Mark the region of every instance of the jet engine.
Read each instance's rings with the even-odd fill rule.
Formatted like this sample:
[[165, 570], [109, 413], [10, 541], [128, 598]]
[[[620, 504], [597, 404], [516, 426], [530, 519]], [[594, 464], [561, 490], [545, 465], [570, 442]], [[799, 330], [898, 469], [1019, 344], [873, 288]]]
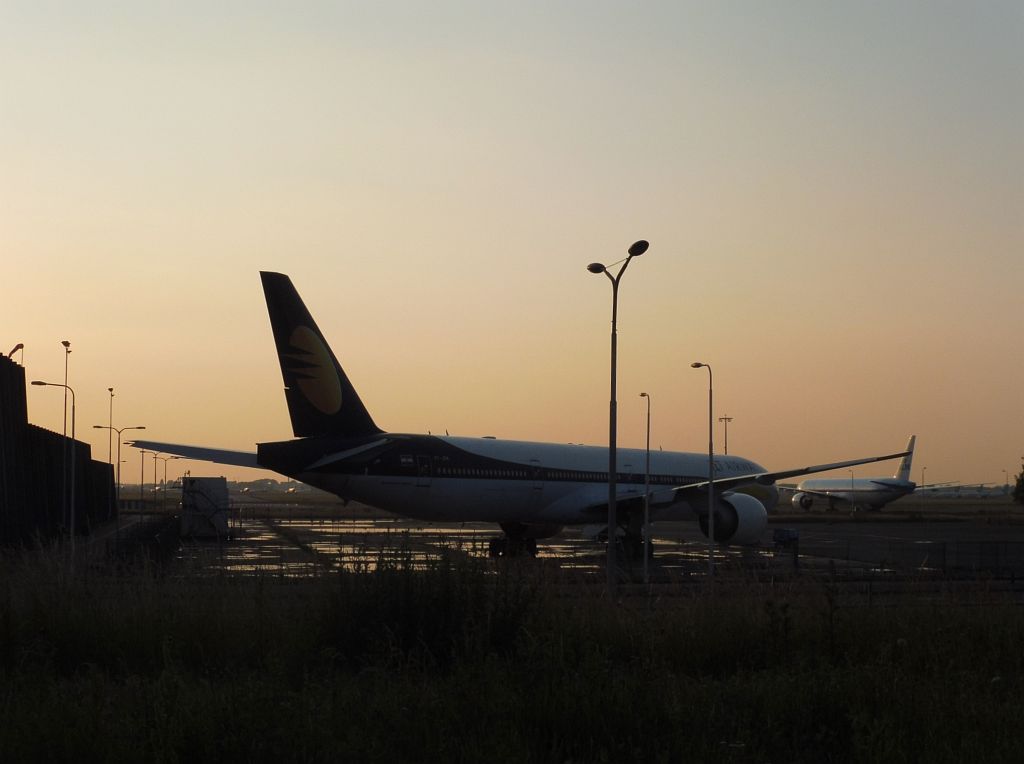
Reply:
[[[765, 506], [755, 498], [743, 493], [726, 493], [720, 497], [715, 509], [715, 540], [720, 543], [738, 545], [750, 545], [757, 544], [767, 526], [767, 512]], [[700, 527], [705, 536], [708, 537], [708, 518], [706, 512], [699, 517]]]
[[795, 493], [791, 500], [794, 507], [804, 510], [810, 510], [813, 503], [813, 498], [811, 495], [803, 493]]

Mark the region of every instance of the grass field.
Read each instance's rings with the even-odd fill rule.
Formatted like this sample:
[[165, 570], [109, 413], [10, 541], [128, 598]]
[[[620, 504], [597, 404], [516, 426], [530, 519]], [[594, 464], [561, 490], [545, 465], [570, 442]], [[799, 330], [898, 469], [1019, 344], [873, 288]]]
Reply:
[[447, 557], [418, 572], [400, 560], [368, 573], [329, 573], [294, 582], [267, 576], [194, 580], [169, 577], [145, 562], [116, 570], [93, 568], [70, 578], [62, 561], [49, 554], [4, 557], [0, 598], [0, 745], [3, 760], [204, 761], [752, 761], [1019, 761], [1023, 722], [1024, 608], [990, 592], [984, 582], [924, 601], [874, 606], [846, 600], [826, 582], [800, 589], [754, 582], [723, 592], [690, 589], [612, 600], [599, 588], [570, 595], [533, 565]]

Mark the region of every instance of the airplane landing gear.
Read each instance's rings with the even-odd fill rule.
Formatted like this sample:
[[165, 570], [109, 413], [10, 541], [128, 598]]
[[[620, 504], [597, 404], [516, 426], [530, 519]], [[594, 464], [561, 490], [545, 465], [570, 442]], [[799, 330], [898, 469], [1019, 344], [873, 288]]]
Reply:
[[489, 557], [513, 557], [525, 555], [536, 558], [537, 552], [537, 540], [532, 538], [512, 537], [505, 535], [489, 540]]
[[509, 523], [504, 523], [500, 525], [504, 533], [501, 537], [489, 540], [489, 557], [513, 557], [527, 555], [531, 557], [537, 557], [537, 539], [526, 535], [526, 527], [522, 525]]
[[[643, 560], [645, 545], [644, 541], [642, 517], [636, 514], [632, 514], [624, 528], [625, 534], [621, 541], [621, 548], [630, 560]], [[650, 548], [649, 559], [653, 559], [653, 543]]]

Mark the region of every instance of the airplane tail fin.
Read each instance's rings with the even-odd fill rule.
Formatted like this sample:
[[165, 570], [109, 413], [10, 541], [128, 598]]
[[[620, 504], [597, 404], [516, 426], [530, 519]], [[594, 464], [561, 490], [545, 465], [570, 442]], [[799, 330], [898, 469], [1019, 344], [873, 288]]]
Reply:
[[298, 437], [325, 435], [355, 436], [380, 433], [380, 429], [376, 426], [288, 276], [271, 272], [260, 272], [285, 387], [285, 392], [294, 434]]
[[909, 453], [900, 460], [897, 470], [893, 476], [894, 479], [906, 482], [910, 480], [912, 460], [915, 445], [916, 435], [912, 435], [909, 439], [906, 449]]

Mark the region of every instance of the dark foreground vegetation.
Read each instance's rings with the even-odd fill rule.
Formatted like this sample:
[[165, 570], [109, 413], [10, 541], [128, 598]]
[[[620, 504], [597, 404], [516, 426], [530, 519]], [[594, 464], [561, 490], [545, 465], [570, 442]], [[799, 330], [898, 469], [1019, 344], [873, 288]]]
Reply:
[[93, 571], [71, 578], [56, 560], [21, 556], [3, 560], [0, 598], [0, 758], [6, 761], [482, 761], [621, 762], [1019, 761], [1024, 724], [1021, 672], [1024, 655], [1024, 608], [989, 597], [982, 581], [975, 590], [903, 603], [846, 603], [827, 583], [799, 589], [751, 583], [728, 593], [660, 591], [657, 597], [633, 595], [614, 605], [600, 591], [543, 580], [532, 564], [494, 570], [489, 562], [447, 558], [425, 572], [404, 564], [363, 574], [332, 574], [297, 582], [265, 577], [182, 580], [144, 570], [114, 575]]

